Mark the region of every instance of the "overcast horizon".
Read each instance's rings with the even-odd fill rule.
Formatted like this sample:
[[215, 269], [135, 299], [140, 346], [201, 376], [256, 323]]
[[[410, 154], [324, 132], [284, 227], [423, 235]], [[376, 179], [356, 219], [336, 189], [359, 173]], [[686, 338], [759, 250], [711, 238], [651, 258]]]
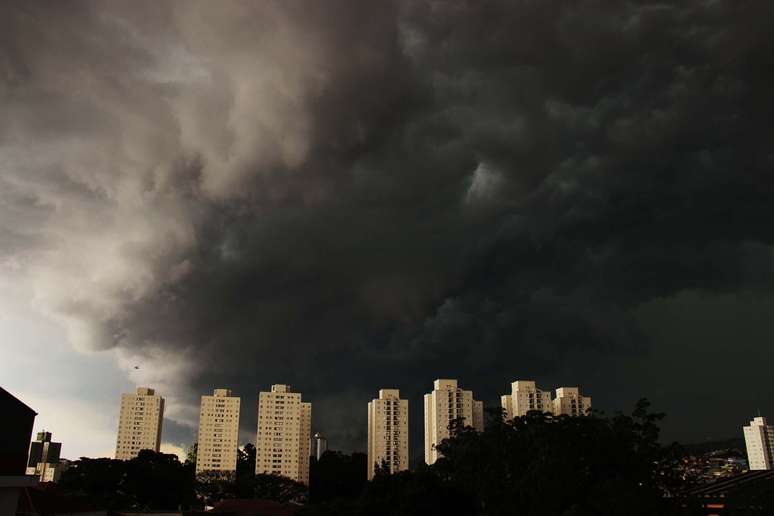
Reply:
[[758, 411], [774, 419], [774, 385], [770, 380], [774, 346], [774, 135], [773, 2], [719, 0], [642, 0], [609, 4], [592, 0], [378, 1], [30, 1], [0, 2], [0, 385], [38, 411], [34, 431], [50, 430], [64, 457], [113, 456], [120, 395], [146, 385], [167, 398], [162, 449], [180, 454], [195, 440], [200, 396], [222, 386], [242, 396], [240, 443], [255, 442], [257, 392], [277, 383], [290, 384], [313, 404], [313, 431], [327, 435], [334, 450], [365, 450], [366, 404], [382, 388], [398, 388], [409, 402], [412, 463], [422, 443], [422, 398], [436, 378], [454, 378], [493, 408], [515, 379], [533, 379], [544, 389], [577, 385], [605, 412], [630, 411], [641, 396], [666, 415], [662, 439], [689, 442], [734, 438]]

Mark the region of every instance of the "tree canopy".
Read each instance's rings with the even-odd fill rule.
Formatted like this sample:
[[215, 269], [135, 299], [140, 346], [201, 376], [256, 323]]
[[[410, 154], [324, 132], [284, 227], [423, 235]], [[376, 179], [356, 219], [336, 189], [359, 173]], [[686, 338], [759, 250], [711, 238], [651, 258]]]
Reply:
[[317, 515], [434, 516], [463, 515], [467, 516], [542, 515], [572, 516], [597, 515], [666, 515], [686, 510], [681, 499], [675, 464], [678, 458], [675, 448], [659, 445], [659, 422], [663, 415], [650, 412], [648, 401], [640, 400], [631, 416], [618, 415], [607, 418], [598, 413], [582, 417], [553, 416], [536, 412], [504, 422], [500, 411], [492, 412], [485, 430], [479, 433], [457, 421], [452, 423], [452, 437], [437, 445], [442, 457], [431, 466], [421, 466], [415, 471], [391, 475], [381, 469], [357, 499], [339, 500], [306, 508], [304, 515]]
[[73, 462], [63, 474], [59, 483], [62, 488], [73, 493], [87, 496], [91, 502], [100, 507], [112, 510], [175, 510], [181, 507], [186, 508], [196, 504], [193, 468], [189, 465], [181, 464], [176, 455], [159, 453], [149, 450], [141, 450], [136, 458], [127, 461], [103, 458], [96, 459], [84, 458]]

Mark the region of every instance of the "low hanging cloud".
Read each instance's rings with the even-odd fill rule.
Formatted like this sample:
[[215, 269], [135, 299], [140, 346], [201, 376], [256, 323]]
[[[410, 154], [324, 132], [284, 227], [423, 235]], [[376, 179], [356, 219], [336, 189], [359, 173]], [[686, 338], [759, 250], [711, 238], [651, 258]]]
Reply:
[[[489, 400], [519, 374], [579, 381], [598, 359], [627, 364], [647, 355], [652, 344], [634, 309], [687, 290], [772, 293], [773, 187], [771, 38], [767, 22], [774, 13], [770, 2], [643, 1], [604, 6], [595, 1], [335, 2], [23, 2], [0, 7], [0, 99], [0, 272], [33, 289], [40, 309], [65, 322], [71, 343], [78, 349], [118, 349], [123, 364], [138, 382], [153, 383], [169, 398], [169, 415], [181, 424], [195, 424], [199, 394], [229, 385], [249, 403], [271, 383], [291, 383], [315, 402], [315, 423], [340, 448], [361, 448], [365, 429], [364, 403], [381, 387], [397, 386], [413, 398], [412, 419], [422, 416], [416, 397], [438, 376], [454, 375]], [[254, 429], [255, 415], [245, 407], [244, 430]]]

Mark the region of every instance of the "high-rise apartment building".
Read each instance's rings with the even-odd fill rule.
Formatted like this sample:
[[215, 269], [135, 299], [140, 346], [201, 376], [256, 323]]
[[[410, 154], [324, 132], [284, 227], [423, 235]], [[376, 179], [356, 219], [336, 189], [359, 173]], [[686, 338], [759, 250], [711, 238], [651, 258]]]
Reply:
[[301, 393], [292, 392], [289, 385], [272, 385], [271, 392], [260, 392], [258, 406], [258, 427], [256, 441], [256, 473], [272, 473], [284, 476], [308, 485], [309, 477], [311, 420], [311, 403], [302, 401]]
[[536, 387], [536, 383], [532, 381], [519, 380], [511, 383], [511, 394], [501, 396], [501, 405], [504, 410], [506, 420], [510, 420], [517, 417], [526, 415], [528, 411], [536, 410], [542, 412], [553, 412], [553, 405], [550, 391], [544, 391]]
[[60, 463], [61, 443], [51, 441], [51, 432], [38, 432], [35, 441], [31, 441], [28, 458], [26, 474], [39, 476], [42, 481], [57, 481], [61, 472]]
[[774, 426], [768, 424], [766, 418], [762, 417], [755, 417], [748, 426], [744, 426], [743, 428], [748, 458], [749, 470], [767, 470], [774, 469]]
[[152, 389], [143, 387], [137, 389], [135, 394], [122, 394], [116, 450], [116, 459], [127, 460], [136, 457], [141, 449], [149, 449], [158, 452], [160, 447], [164, 406], [164, 399]]
[[367, 452], [368, 464], [368, 480], [373, 479], [375, 468], [384, 462], [391, 473], [408, 470], [408, 401], [400, 398], [399, 389], [380, 389], [378, 398], [368, 403], [368, 448]]
[[200, 414], [197, 447], [196, 473], [207, 471], [236, 472], [236, 465], [238, 450], [238, 440], [240, 405], [240, 398], [232, 395], [231, 391], [227, 389], [215, 389], [212, 395], [201, 395]]
[[578, 387], [563, 387], [556, 389], [556, 396], [553, 400], [553, 414], [557, 416], [560, 415], [566, 415], [576, 417], [586, 415], [591, 407], [591, 397], [586, 396], [582, 396]]
[[462, 390], [455, 379], [436, 379], [434, 383], [434, 388], [432, 392], [424, 395], [424, 429], [425, 441], [424, 446], [425, 462], [432, 465], [440, 455], [435, 447], [444, 439], [450, 437], [449, 425], [454, 419], [462, 418], [465, 425], [469, 425], [478, 431], [482, 431], [484, 426], [483, 419], [483, 402], [474, 400], [472, 391]]

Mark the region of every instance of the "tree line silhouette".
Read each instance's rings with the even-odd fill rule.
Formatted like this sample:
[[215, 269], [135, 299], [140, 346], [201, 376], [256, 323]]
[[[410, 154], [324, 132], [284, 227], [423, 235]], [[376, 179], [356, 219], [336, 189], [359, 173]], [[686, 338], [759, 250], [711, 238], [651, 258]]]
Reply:
[[556, 416], [535, 412], [505, 422], [501, 411], [490, 411], [484, 432], [476, 432], [458, 420], [451, 423], [451, 437], [437, 445], [442, 457], [431, 466], [420, 464], [415, 470], [392, 474], [378, 466], [373, 481], [366, 481], [366, 455], [326, 452], [319, 461], [311, 458], [310, 489], [285, 477], [255, 474], [255, 448], [250, 443], [240, 450], [235, 475], [195, 474], [195, 448], [189, 452], [189, 458], [181, 464], [176, 457], [146, 450], [130, 461], [81, 458], [63, 475], [59, 485], [72, 493], [87, 495], [93, 502], [111, 510], [170, 510], [202, 507], [227, 498], [260, 498], [304, 504], [298, 513], [304, 516], [430, 516], [573, 515], [648, 515], [693, 514], [697, 505], [684, 495], [690, 483], [680, 472], [681, 451], [677, 445], [663, 446], [659, 441], [659, 423], [664, 415], [651, 412], [648, 400], [640, 400], [631, 415], [594, 413], [583, 417]]

